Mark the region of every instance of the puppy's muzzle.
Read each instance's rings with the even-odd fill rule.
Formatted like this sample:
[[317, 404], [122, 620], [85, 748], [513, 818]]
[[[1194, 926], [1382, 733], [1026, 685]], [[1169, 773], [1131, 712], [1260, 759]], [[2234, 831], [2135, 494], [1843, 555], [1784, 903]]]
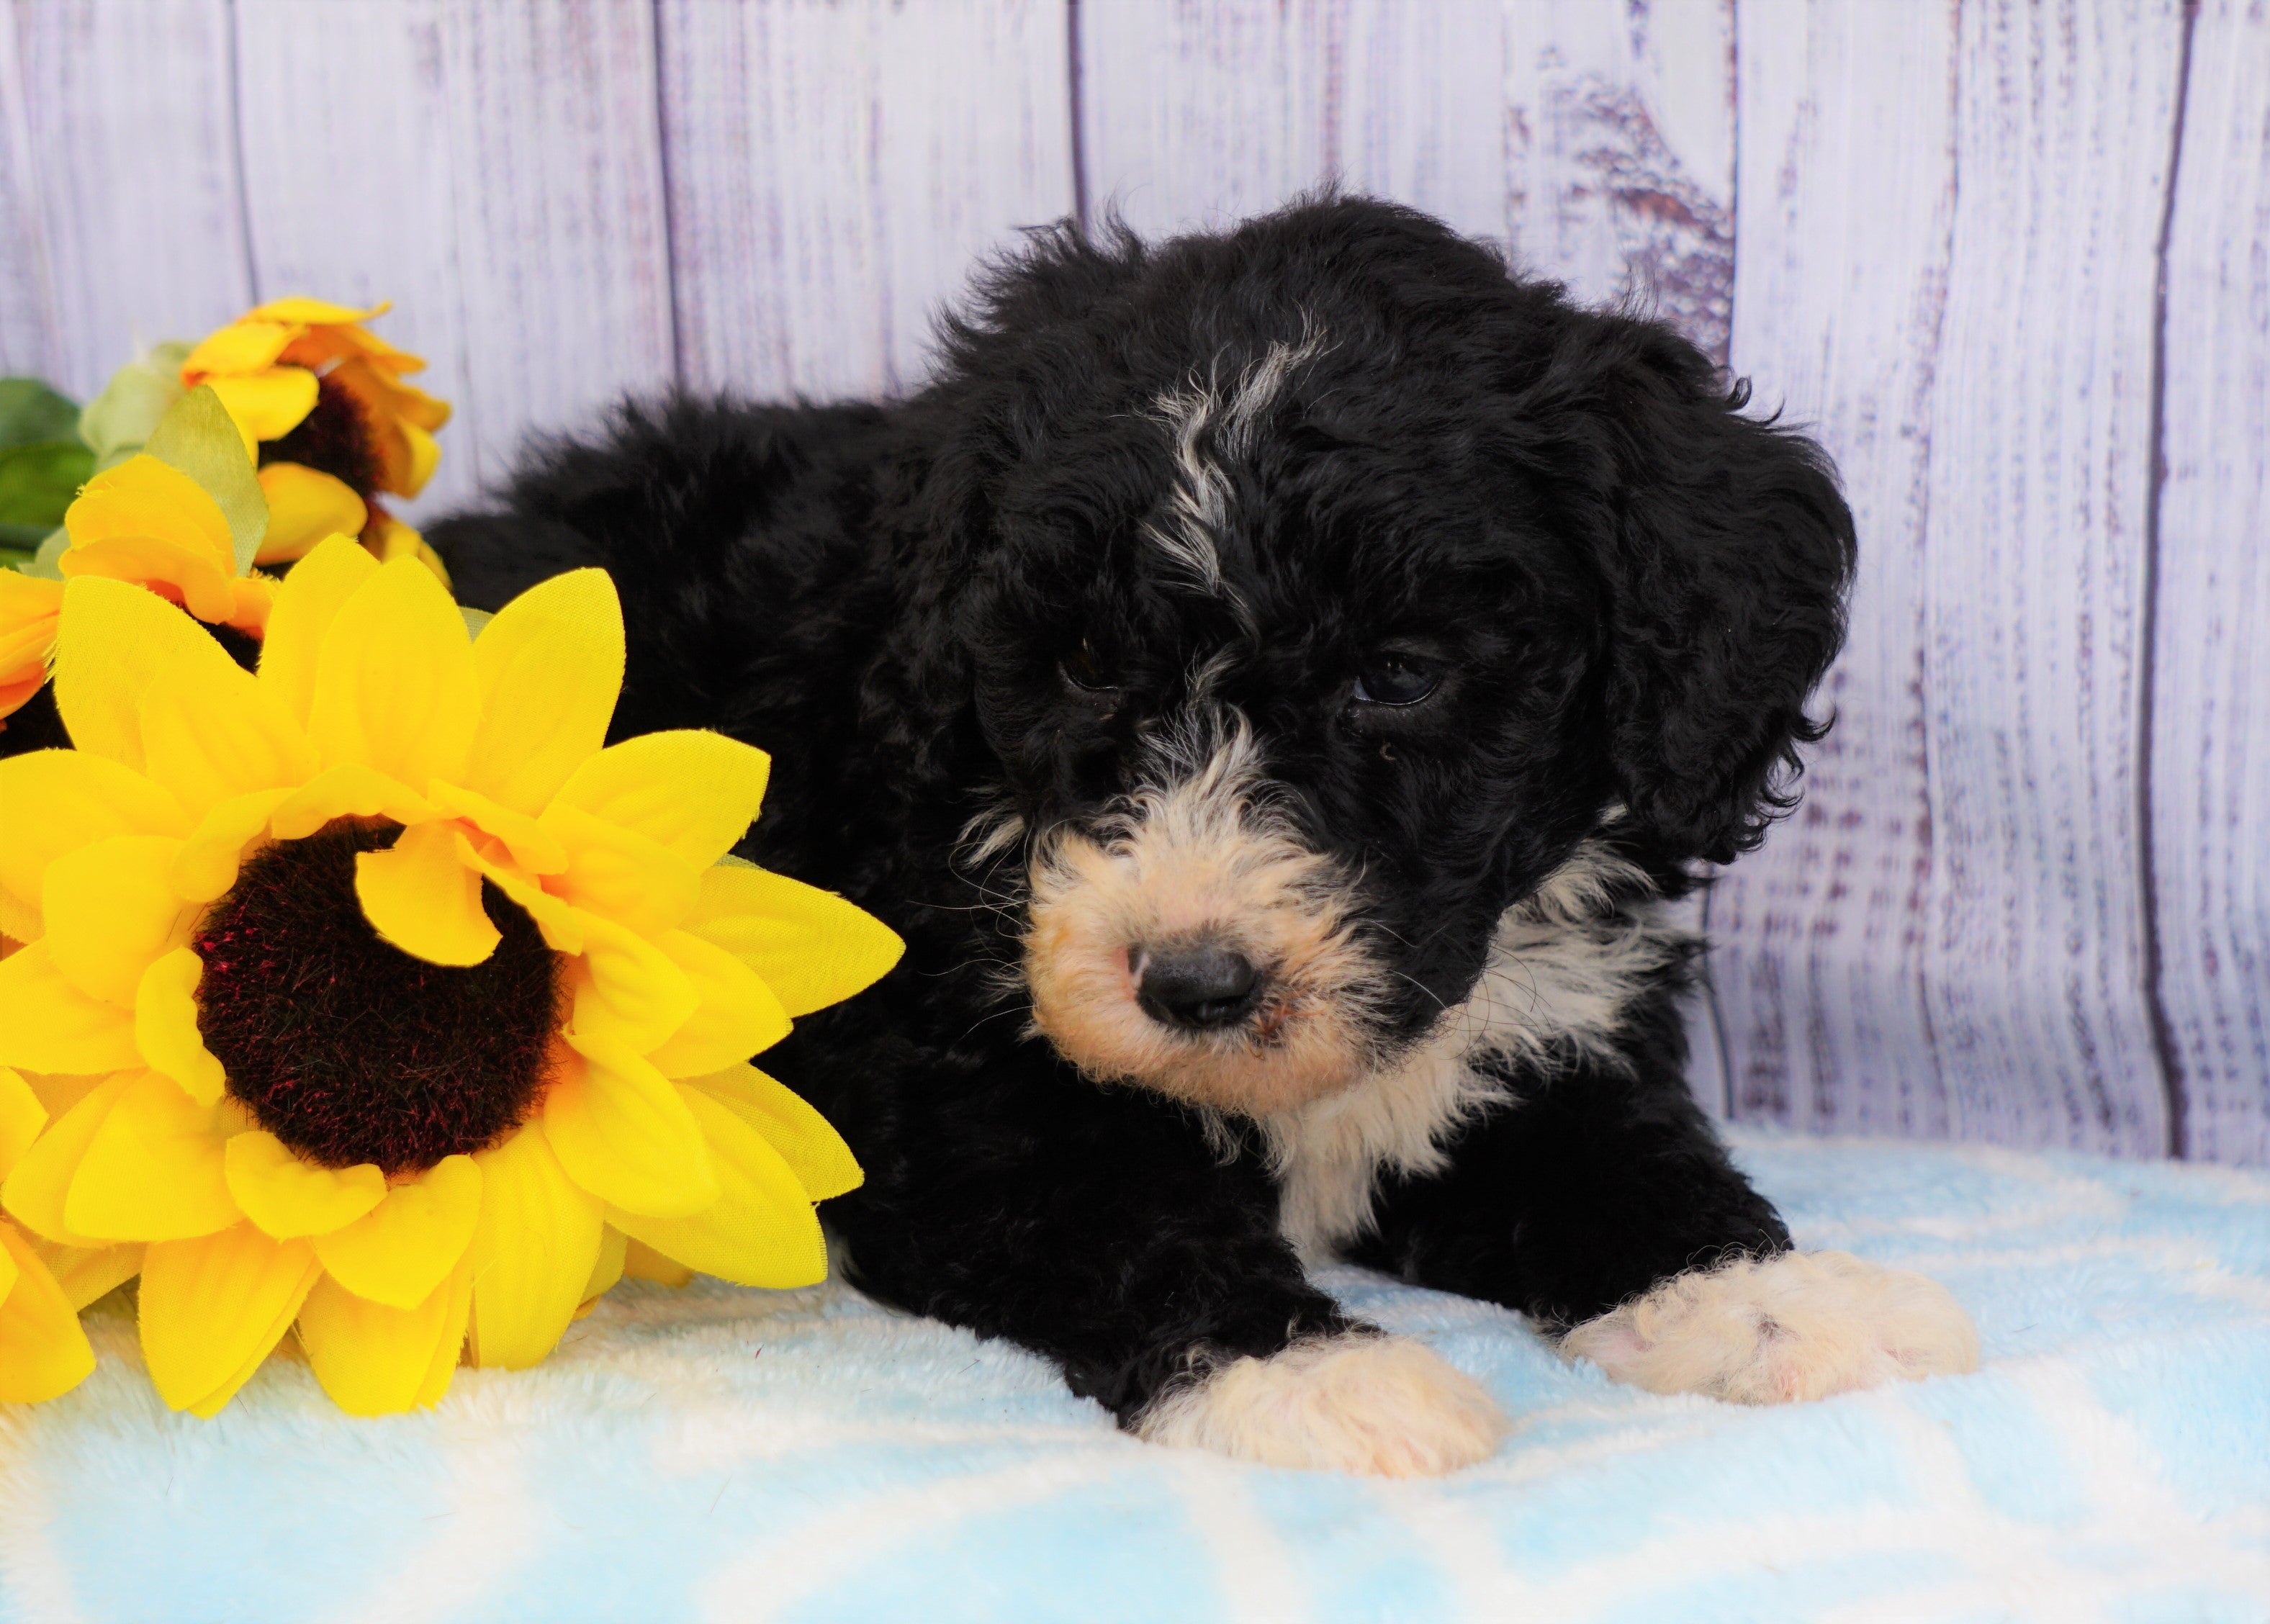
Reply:
[[1146, 1015], [1165, 1027], [1187, 1032], [1216, 1032], [1241, 1026], [1251, 1020], [1265, 1000], [1267, 978], [1250, 959], [1233, 945], [1213, 940], [1199, 939], [1130, 948], [1130, 968], [1135, 983], [1137, 1001]]

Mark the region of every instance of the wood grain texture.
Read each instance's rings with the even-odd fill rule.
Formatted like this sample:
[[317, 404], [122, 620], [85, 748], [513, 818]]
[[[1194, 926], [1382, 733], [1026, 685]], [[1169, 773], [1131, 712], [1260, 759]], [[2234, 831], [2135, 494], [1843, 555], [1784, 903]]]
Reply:
[[938, 308], [960, 294], [980, 256], [1014, 247], [1016, 229], [1069, 216], [1074, 210], [1066, 8], [1050, 0], [948, 0], [913, 6], [880, 0], [782, 0], [761, 5], [720, 5], [713, 0], [664, 0], [660, 27], [681, 359], [688, 384], [768, 397], [831, 397], [902, 392], [925, 373]]
[[2195, 21], [2184, 139], [2168, 252], [2162, 438], [2167, 457], [2160, 508], [2152, 727], [2153, 848], [2161, 962], [2159, 986], [2185, 1098], [2183, 1153], [2222, 1161], [2270, 1164], [2270, 6], [2259, 0], [2213, 0]]
[[1086, 190], [1094, 217], [1114, 211], [1146, 236], [1220, 225], [1266, 211], [1326, 181], [1397, 198], [1440, 215], [1466, 232], [1502, 242], [1507, 232], [1506, 125], [1502, 85], [1506, 9], [1498, 0], [1450, 0], [1418, 6], [1391, 0], [1291, 0], [1283, 5], [1253, 5], [1232, 0], [1084, 0], [1078, 11]]
[[10, 357], [22, 345], [65, 390], [85, 398], [143, 344], [204, 331], [237, 315], [251, 298], [234, 121], [232, 34], [227, 0], [16, 0], [8, 11], [15, 31], [18, 107], [0, 113], [0, 136], [20, 115], [38, 194], [36, 241], [8, 248], [9, 281], [41, 289], [31, 319], [53, 321], [43, 342], [19, 337], [11, 317]]
[[1834, 707], [1838, 723], [1810, 753], [1800, 812], [1721, 876], [1710, 899], [1719, 1010], [1726, 1026], [1735, 1115], [1818, 1131], [1945, 1135], [1952, 1116], [1924, 994], [1932, 854], [1923, 673], [1932, 389], [1940, 352], [1956, 184], [1954, 115], [1955, 22], [1952, 6], [1848, 7], [1787, 0], [1743, 0], [1739, 257], [1732, 303], [1732, 367], [1759, 382], [1758, 412], [1779, 409], [1816, 434], [1837, 461], [1862, 541], [1848, 641], [1815, 708]]
[[1713, 356], [1725, 359], [1733, 271], [1735, 57], [1732, 0], [1665, 0], [1619, 5], [1595, 0], [1510, 0], [1506, 27], [1511, 245], [1522, 263], [1567, 281], [1578, 294], [1597, 302], [1623, 300], [1668, 318]]
[[2146, 999], [2139, 804], [2141, 609], [2148, 555], [2157, 236], [2168, 182], [2182, 29], [2174, 4], [2110, 4], [2062, 11], [2020, 6], [1964, 6], [1957, 44], [1956, 175], [1947, 302], [1932, 396], [1921, 670], [1932, 860], [1925, 883], [1925, 994], [1955, 1136], [2159, 1154], [2166, 1146], [2165, 1101]]
[[473, 493], [481, 404], [470, 397], [465, 300], [458, 245], [455, 187], [479, 181], [458, 175], [448, 101], [449, 40], [440, 0], [329, 0], [318, 8], [299, 0], [235, 0], [246, 216], [259, 298], [300, 294], [362, 304], [391, 299], [396, 308], [374, 323], [375, 330], [429, 361], [416, 382], [459, 407], [456, 421], [441, 432], [442, 460], [423, 498], [404, 512], [440, 512]]
[[471, 462], [475, 479], [492, 483], [509, 468], [527, 434], [587, 428], [617, 398], [668, 386], [676, 372], [653, 13], [648, 0], [595, 0], [572, 6], [545, 0], [484, 0], [478, 5], [444, 4], [440, 39], [464, 325], [463, 421], [449, 430], [453, 455]]
[[21, 60], [13, 11], [0, 11], [0, 374], [56, 375], [63, 370], [60, 332], [45, 226], [41, 217], [42, 177], [33, 155]]

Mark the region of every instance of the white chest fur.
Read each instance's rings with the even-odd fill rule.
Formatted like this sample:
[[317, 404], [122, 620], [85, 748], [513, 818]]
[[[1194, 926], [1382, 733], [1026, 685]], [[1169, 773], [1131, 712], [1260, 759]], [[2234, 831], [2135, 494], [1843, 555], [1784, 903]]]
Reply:
[[1425, 1175], [1445, 1165], [1444, 1143], [1458, 1126], [1501, 1098], [1501, 1085], [1478, 1065], [1493, 1056], [1543, 1066], [1565, 1062], [1571, 1051], [1613, 1059], [1613, 1039], [1630, 1000], [1686, 947], [1686, 939], [1653, 903], [1616, 910], [1608, 901], [1610, 886], [1636, 878], [1636, 871], [1595, 842], [1586, 842], [1532, 898], [1507, 911], [1496, 928], [1487, 966], [1467, 999], [1445, 1012], [1421, 1043], [1347, 1089], [1261, 1122], [1281, 1193], [1280, 1230], [1306, 1257], [1325, 1257], [1369, 1224], [1380, 1174]]

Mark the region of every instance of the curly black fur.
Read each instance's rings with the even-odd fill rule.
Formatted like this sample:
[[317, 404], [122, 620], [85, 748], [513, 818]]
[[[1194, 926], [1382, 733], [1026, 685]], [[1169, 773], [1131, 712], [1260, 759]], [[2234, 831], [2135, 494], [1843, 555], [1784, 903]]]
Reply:
[[[1046, 1352], [1078, 1389], [1131, 1418], [1199, 1348], [1265, 1354], [1343, 1320], [1282, 1238], [1265, 1123], [1214, 1120], [1146, 1087], [1097, 1086], [1027, 1027], [1018, 988], [1027, 854], [1044, 834], [1094, 828], [1155, 766], [1161, 735], [1197, 713], [1250, 728], [1280, 812], [1341, 875], [1357, 938], [1383, 969], [1362, 1020], [1381, 1067], [1396, 1064], [1478, 985], [1502, 915], [1582, 862], [1614, 867], [1595, 935], [1691, 886], [1690, 864], [1735, 857], [1790, 804], [1808, 697], [1838, 645], [1854, 536], [1825, 457], [1802, 437], [1751, 416], [1702, 354], [1659, 323], [1585, 309], [1424, 217], [1380, 202], [1326, 197], [1218, 234], [1163, 243], [1052, 229], [987, 278], [928, 389], [894, 405], [772, 408], [682, 398], [624, 408], [606, 436], [538, 455], [495, 512], [432, 530], [468, 601], [493, 605], [549, 572], [595, 561], [615, 575], [630, 631], [629, 677], [614, 730], [715, 726], [774, 753], [775, 789], [745, 849], [758, 861], [849, 894], [908, 938], [905, 963], [875, 992], [806, 1020], [766, 1061], [838, 1123], [868, 1170], [867, 1186], [827, 1208], [858, 1280], [883, 1298]], [[1607, 1049], [1570, 1042], [1476, 1058], [1502, 1088], [1480, 1117], [1444, 1120], [1448, 1171], [1388, 1182], [1356, 1254], [1414, 1279], [1572, 1322], [1721, 1252], [1786, 1247], [1781, 1222], [1731, 1167], [1684, 1086], [1678, 951], [1635, 983]], [[1418, 703], [1369, 703], [1359, 686], [1418, 669], [1435, 684]], [[1162, 535], [1219, 567], [1211, 583]]]

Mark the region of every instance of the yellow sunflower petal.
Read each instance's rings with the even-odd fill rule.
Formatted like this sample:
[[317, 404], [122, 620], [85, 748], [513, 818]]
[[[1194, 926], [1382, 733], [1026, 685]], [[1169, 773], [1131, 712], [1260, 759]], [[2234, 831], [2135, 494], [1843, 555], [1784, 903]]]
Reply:
[[317, 403], [319, 389], [315, 374], [303, 367], [278, 365], [262, 372], [230, 376], [215, 376], [205, 379], [249, 442], [279, 440], [303, 421]]
[[355, 889], [365, 917], [382, 938], [413, 957], [438, 965], [464, 967], [486, 961], [501, 938], [482, 907], [482, 875], [460, 862], [456, 849], [461, 836], [450, 823], [433, 822], [408, 827], [391, 849], [357, 854]]
[[478, 725], [479, 697], [469, 633], [458, 609], [431, 574], [412, 559], [382, 565], [338, 610], [326, 634], [318, 661], [308, 730], [326, 764], [355, 763], [391, 775], [419, 792], [433, 776], [462, 782], [466, 753]]
[[137, 537], [95, 542], [68, 549], [56, 562], [60, 573], [69, 580], [101, 579], [137, 585], [163, 598], [173, 598], [199, 620], [216, 624], [229, 619], [235, 608], [234, 578], [226, 570], [166, 541]]
[[143, 701], [152, 687], [174, 685], [182, 672], [229, 658], [204, 629], [182, 611], [144, 588], [119, 581], [82, 576], [66, 585], [54, 679], [57, 708], [76, 746], [141, 772], [145, 766], [141, 717]]
[[207, 1415], [216, 1413], [251, 1375], [287, 1330], [322, 1269], [306, 1240], [276, 1242], [246, 1221], [211, 1235], [150, 1245], [145, 1254], [139, 1293], [140, 1340], [149, 1373], [161, 1398], [172, 1407]]
[[214, 497], [190, 475], [145, 451], [92, 478], [66, 512], [64, 523], [71, 545], [65, 556], [108, 543], [136, 542], [167, 547], [228, 577], [236, 574], [232, 532], [225, 513]]
[[584, 568], [560, 575], [528, 590], [497, 612], [473, 644], [481, 693], [482, 722], [471, 754], [469, 787], [525, 814], [539, 814], [579, 765], [601, 750], [624, 677], [625, 646], [620, 606], [612, 581], [603, 570]]
[[358, 537], [368, 522], [368, 507], [352, 487], [333, 475], [296, 463], [276, 462], [259, 470], [258, 481], [269, 506], [269, 525], [255, 561], [261, 565], [287, 562], [302, 557], [329, 536]]
[[700, 1001], [693, 1015], [646, 1057], [655, 1067], [671, 1078], [694, 1077], [724, 1069], [768, 1048], [789, 1034], [790, 1020], [763, 981], [736, 956], [686, 931], [671, 931], [661, 937], [657, 944], [686, 975]]
[[[361, 1417], [395, 1413], [418, 1406], [438, 1354], [450, 1339], [453, 1318], [457, 1339], [464, 1336], [464, 1316], [451, 1313], [459, 1292], [455, 1279], [444, 1279], [422, 1301], [408, 1309], [386, 1306], [356, 1295], [329, 1278], [314, 1285], [297, 1316], [300, 1338], [319, 1383], [344, 1412]], [[456, 1348], [447, 1348], [453, 1366]]]
[[112, 1109], [134, 1079], [132, 1074], [108, 1079], [63, 1111], [16, 1164], [0, 1187], [0, 1205], [27, 1228], [56, 1243], [94, 1249], [106, 1244], [100, 1238], [75, 1235], [64, 1222], [65, 1200], [84, 1154]]
[[579, 906], [595, 908], [644, 931], [672, 927], [692, 911], [699, 897], [701, 870], [696, 863], [641, 833], [617, 826], [576, 807], [556, 803], [544, 812], [538, 825], [566, 860], [559, 887], [562, 894]]
[[225, 1173], [229, 1190], [241, 1212], [271, 1238], [284, 1240], [329, 1234], [354, 1222], [374, 1210], [389, 1193], [385, 1176], [376, 1166], [366, 1163], [338, 1170], [303, 1160], [270, 1132], [252, 1130], [228, 1139], [224, 1155]]
[[554, 798], [657, 842], [699, 865], [713, 864], [745, 836], [761, 804], [770, 762], [764, 752], [716, 732], [673, 730], [642, 735], [611, 746], [578, 765]]
[[685, 972], [649, 938], [597, 915], [582, 915], [583, 955], [572, 976], [571, 1033], [617, 1042], [632, 1052], [645, 1054], [681, 1027], [700, 1006], [700, 995]]
[[441, 455], [439, 444], [430, 434], [406, 418], [397, 418], [394, 425], [400, 438], [400, 458], [389, 458], [389, 490], [405, 498], [413, 498], [420, 493], [437, 467]]
[[26, 1241], [12, 1226], [0, 1220], [0, 1259], [13, 1277], [0, 1292], [0, 1403], [33, 1404], [51, 1399], [75, 1386], [94, 1369], [95, 1358], [71, 1303]]
[[453, 1155], [410, 1182], [395, 1185], [369, 1213], [340, 1229], [317, 1237], [313, 1243], [325, 1270], [345, 1288], [367, 1300], [398, 1309], [412, 1309], [426, 1300], [468, 1250], [479, 1217], [483, 1179], [480, 1168], [468, 1155]]
[[216, 1232], [237, 1222], [241, 1216], [226, 1180], [224, 1158], [228, 1128], [218, 1106], [199, 1106], [167, 1077], [147, 1072], [135, 1075], [104, 1119], [81, 1157], [64, 1202], [64, 1224], [74, 1235], [98, 1240], [145, 1242], [184, 1240]]
[[753, 1065], [742, 1064], [707, 1076], [688, 1079], [688, 1084], [716, 1097], [764, 1138], [785, 1161], [813, 1201], [829, 1200], [863, 1184], [864, 1174], [835, 1128], [800, 1095]]
[[178, 666], [145, 695], [140, 708], [145, 774], [175, 797], [192, 817], [201, 818], [215, 805], [241, 795], [304, 784], [318, 768], [315, 752], [304, 731], [276, 697], [208, 640], [217, 659]]
[[547, 892], [515, 864], [482, 852], [461, 834], [456, 847], [460, 861], [480, 872], [534, 920], [548, 945], [556, 953], [573, 955], [582, 953], [585, 944], [585, 924], [589, 916]]
[[219, 898], [235, 883], [246, 848], [269, 833], [271, 820], [279, 808], [302, 791], [297, 788], [278, 788], [229, 797], [211, 805], [175, 856], [168, 884], [175, 895], [193, 903], [208, 903]]
[[716, 1198], [718, 1185], [699, 1125], [676, 1087], [635, 1053], [619, 1044], [583, 1038], [576, 1041], [582, 1052], [563, 1056], [544, 1105], [544, 1132], [564, 1169], [580, 1187], [612, 1205], [645, 1212], [679, 1215], [697, 1212]]
[[529, 1123], [502, 1145], [476, 1155], [484, 1174], [481, 1220], [473, 1245], [473, 1362], [484, 1368], [523, 1368], [537, 1363], [554, 1347], [587, 1291], [601, 1248], [601, 1202], [572, 1181], [554, 1154], [539, 1123]]
[[259, 372], [270, 367], [298, 331], [295, 319], [261, 319], [256, 315], [241, 318], [208, 335], [186, 356], [182, 369], [185, 382], [200, 382], [210, 373], [233, 374]]
[[159, 958], [181, 944], [196, 912], [172, 892], [168, 879], [182, 842], [161, 835], [121, 835], [87, 845], [48, 864], [41, 897], [47, 931], [42, 942], [56, 970], [81, 993], [124, 1008], [133, 1008], [143, 974]]
[[303, 326], [348, 325], [374, 318], [391, 308], [391, 302], [382, 300], [367, 308], [349, 307], [302, 295], [292, 295], [268, 301], [249, 312], [249, 317]]
[[325, 636], [340, 609], [379, 567], [377, 561], [351, 538], [342, 535], [321, 541], [297, 563], [277, 591], [259, 661], [259, 680], [274, 690], [292, 715], [304, 723], [309, 715], [315, 685], [317, 662]]
[[531, 875], [548, 875], [564, 872], [568, 864], [565, 851], [534, 818], [501, 805], [476, 791], [437, 779], [428, 786], [428, 798], [448, 816], [460, 819], [505, 846], [514, 863]]
[[234, 601], [226, 623], [257, 636], [263, 634], [271, 615], [276, 595], [280, 584], [263, 575], [240, 575], [232, 582]]
[[12, 944], [39, 939], [44, 933], [44, 924], [37, 907], [17, 897], [0, 886], [0, 939]]
[[59, 1118], [111, 1079], [109, 1074], [79, 1075], [23, 1072], [23, 1079], [47, 1110], [52, 1121]]
[[85, 1074], [114, 1071], [137, 1064], [131, 1012], [85, 993], [56, 968], [43, 941], [32, 943], [0, 960], [0, 1063], [33, 1072]]
[[449, 1294], [448, 1317], [415, 1402], [423, 1408], [436, 1404], [447, 1394], [470, 1337], [472, 1290], [472, 1271], [469, 1257], [454, 1270], [445, 1288]]
[[139, 772], [85, 750], [40, 750], [0, 760], [0, 886], [37, 908], [44, 869], [56, 859], [100, 840], [124, 834], [185, 834], [190, 825], [178, 803]]
[[134, 999], [134, 1036], [140, 1060], [179, 1086], [194, 1101], [208, 1106], [218, 1104], [226, 1089], [226, 1072], [220, 1062], [204, 1047], [195, 996], [202, 974], [202, 962], [192, 949], [182, 946], [159, 957], [143, 973]]
[[623, 1273], [625, 1278], [649, 1280], [674, 1287], [682, 1287], [690, 1281], [694, 1271], [633, 1238], [626, 1236]]
[[881, 978], [901, 958], [905, 944], [886, 925], [836, 894], [759, 868], [729, 864], [703, 871], [698, 903], [685, 922], [686, 929], [741, 958], [766, 982], [791, 1018], [844, 1000]]
[[49, 1113], [23, 1077], [12, 1068], [0, 1066], [0, 1180], [22, 1159], [49, 1119]]
[[33, 1246], [76, 1313], [139, 1273], [145, 1250], [142, 1245], [129, 1243], [90, 1249], [58, 1246], [49, 1242], [33, 1241]]
[[370, 768], [347, 764], [325, 769], [279, 805], [271, 816], [269, 826], [278, 839], [301, 839], [339, 817], [382, 817], [406, 826], [430, 821], [437, 816], [437, 808], [398, 780]]
[[603, 1225], [601, 1242], [597, 1259], [582, 1289], [582, 1297], [585, 1304], [611, 1290], [624, 1276], [628, 1237], [611, 1225]]
[[708, 1145], [721, 1189], [718, 1200], [686, 1217], [661, 1218], [611, 1208], [607, 1220], [651, 1248], [692, 1268], [740, 1285], [778, 1288], [812, 1285], [827, 1277], [826, 1247], [811, 1201], [784, 1160], [749, 1125], [719, 1101], [697, 1089], [681, 1089], [681, 1096], [699, 1123]]

